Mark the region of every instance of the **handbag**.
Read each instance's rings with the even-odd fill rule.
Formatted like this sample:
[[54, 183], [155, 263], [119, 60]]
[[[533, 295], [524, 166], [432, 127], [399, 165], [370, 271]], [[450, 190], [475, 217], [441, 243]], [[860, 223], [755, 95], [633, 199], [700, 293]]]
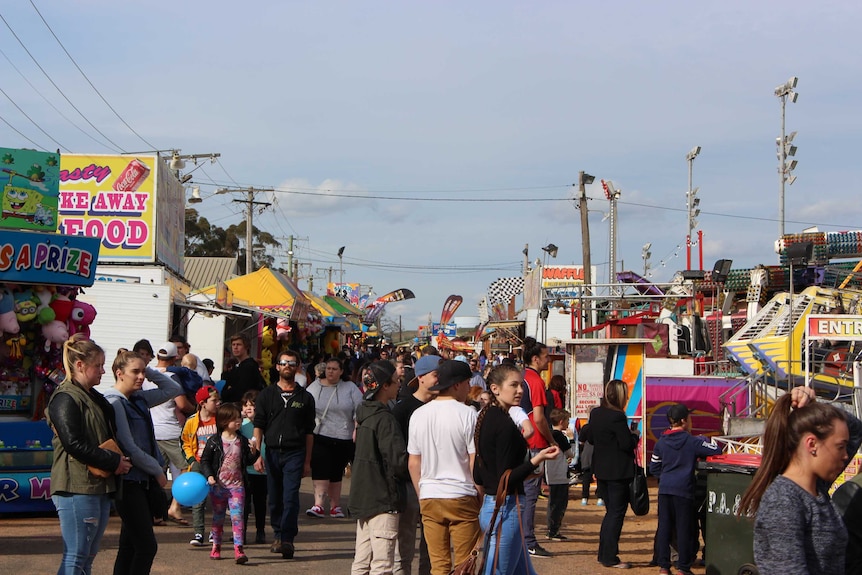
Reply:
[[[483, 548], [487, 552], [497, 517], [506, 497], [508, 490], [508, 483], [511, 469], [505, 471], [500, 479], [495, 502], [495, 506], [488, 529], [482, 538], [480, 538], [468, 558], [457, 565], [450, 571], [450, 575], [481, 575], [484, 571], [487, 559], [486, 553], [484, 553], [481, 562], [478, 562], [479, 551]], [[495, 567], [499, 551], [500, 531], [498, 528], [497, 537], [497, 543], [495, 550], [493, 561]]]
[[649, 513], [650, 504], [647, 483], [644, 468], [636, 464], [635, 469], [635, 474], [630, 484], [630, 505], [633, 512], [636, 516], [642, 516]]
[[[314, 432], [319, 434], [318, 430], [325, 418], [334, 395], [337, 393], [337, 389], [338, 383], [333, 388], [333, 390], [330, 396], [323, 413], [321, 417], [315, 417], [315, 427]], [[321, 384], [321, 390], [324, 388]]]
[[[122, 458], [124, 455], [114, 439], [108, 439], [97, 447], [119, 454]], [[87, 465], [89, 472], [94, 475], [101, 478], [107, 478], [113, 475], [113, 471], [108, 471], [95, 467], [91, 465]]]

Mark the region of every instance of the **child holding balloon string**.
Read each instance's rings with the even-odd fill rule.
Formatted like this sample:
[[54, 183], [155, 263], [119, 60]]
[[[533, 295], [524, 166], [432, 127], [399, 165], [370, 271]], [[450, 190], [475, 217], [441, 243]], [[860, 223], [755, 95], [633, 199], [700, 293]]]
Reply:
[[249, 561], [243, 550], [244, 542], [244, 515], [245, 487], [248, 482], [246, 467], [253, 464], [257, 457], [257, 446], [239, 433], [242, 426], [242, 413], [234, 403], [219, 405], [216, 417], [218, 432], [208, 439], [201, 457], [201, 470], [210, 487], [210, 495], [213, 511], [213, 521], [212, 525], [213, 545], [210, 557], [214, 559], [221, 559], [221, 545], [224, 526], [225, 513], [229, 508], [230, 514], [236, 564], [243, 564]]

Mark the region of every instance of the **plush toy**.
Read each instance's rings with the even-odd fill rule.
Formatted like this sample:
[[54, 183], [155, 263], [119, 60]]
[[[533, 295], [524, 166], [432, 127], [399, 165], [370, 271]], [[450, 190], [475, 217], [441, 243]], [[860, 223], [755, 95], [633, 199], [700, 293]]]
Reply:
[[31, 289], [26, 289], [21, 291], [14, 293], [13, 297], [15, 302], [15, 307], [16, 317], [19, 323], [26, 323], [35, 320], [37, 316], [37, 308], [39, 304], [39, 300], [34, 295]]
[[0, 332], [4, 332], [12, 334], [16, 334], [20, 332], [20, 327], [16, 317], [14, 300], [11, 292], [7, 288], [0, 291]]
[[37, 320], [39, 324], [43, 326], [55, 319], [56, 315], [53, 309], [51, 309], [50, 305], [53, 295], [51, 291], [44, 286], [33, 287], [33, 292], [39, 302], [37, 309]]
[[54, 348], [60, 348], [65, 341], [69, 339], [69, 332], [65, 323], [57, 320], [53, 320], [42, 327], [42, 334], [45, 340], [45, 351], [47, 352]]
[[54, 296], [54, 299], [49, 303], [50, 307], [55, 313], [55, 319], [64, 323], [68, 321], [72, 309], [73, 303], [67, 294], [58, 289]]
[[277, 337], [278, 341], [288, 341], [290, 338], [290, 334], [291, 328], [288, 320], [284, 319], [278, 319], [276, 327]]
[[85, 302], [79, 300], [75, 300], [72, 308], [68, 322], [69, 332], [70, 337], [77, 333], [83, 333], [88, 339], [90, 335], [90, 327], [96, 316], [96, 311], [93, 306]]
[[27, 342], [26, 338], [23, 335], [17, 334], [6, 340], [6, 344], [9, 348], [9, 358], [12, 360], [21, 360], [23, 357], [22, 348]]

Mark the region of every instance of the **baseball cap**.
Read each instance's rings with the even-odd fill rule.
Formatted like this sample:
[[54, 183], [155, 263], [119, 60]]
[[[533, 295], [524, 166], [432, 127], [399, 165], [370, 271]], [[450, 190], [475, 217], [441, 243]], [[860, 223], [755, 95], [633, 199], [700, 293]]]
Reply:
[[455, 360], [446, 360], [441, 361], [437, 369], [438, 377], [438, 383], [428, 389], [431, 391], [442, 391], [463, 381], [469, 380], [472, 376], [472, 372], [467, 364], [463, 362]]
[[686, 406], [682, 404], [674, 404], [668, 409], [667, 414], [668, 419], [670, 423], [684, 421], [688, 417], [690, 412]]
[[372, 375], [364, 377], [363, 382], [365, 389], [362, 397], [366, 400], [370, 400], [379, 391], [383, 384], [387, 383], [391, 380], [395, 373], [395, 368], [390, 361], [384, 360], [378, 360], [367, 366]]
[[418, 378], [432, 372], [437, 370], [442, 359], [440, 356], [432, 355], [422, 357], [414, 363], [413, 368], [415, 376], [409, 383], [408, 385], [413, 386], [418, 385]]
[[175, 344], [171, 342], [164, 342], [159, 348], [157, 354], [158, 358], [166, 359], [175, 358], [178, 356], [178, 352], [177, 348]]
[[198, 404], [200, 404], [208, 400], [211, 395], [215, 393], [217, 397], [217, 392], [216, 388], [210, 385], [205, 385], [200, 388], [195, 394], [195, 398]]

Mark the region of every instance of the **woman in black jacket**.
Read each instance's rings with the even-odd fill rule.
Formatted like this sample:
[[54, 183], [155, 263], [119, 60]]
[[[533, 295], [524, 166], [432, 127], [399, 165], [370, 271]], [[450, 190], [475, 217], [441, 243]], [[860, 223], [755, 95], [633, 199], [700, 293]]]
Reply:
[[[477, 419], [474, 437], [476, 449], [476, 460], [473, 470], [474, 482], [484, 487], [485, 494], [479, 518], [481, 527], [485, 532], [492, 528], [484, 573], [479, 575], [535, 575], [526, 549], [521, 526], [518, 497], [524, 495], [524, 480], [534, 473], [543, 461], [561, 456], [559, 447], [555, 444], [540, 451], [531, 457], [526, 441], [508, 414], [508, 409], [521, 403], [523, 373], [513, 365], [501, 365], [493, 369], [488, 376], [487, 383], [492, 394], [491, 400], [481, 411]], [[511, 470], [506, 497], [495, 525], [490, 525], [501, 477], [506, 470]], [[498, 530], [500, 535], [499, 551], [496, 550]]]
[[591, 411], [589, 421], [594, 452], [592, 460], [593, 472], [597, 480], [597, 491], [603, 495], [606, 508], [606, 513], [601, 526], [598, 554], [598, 562], [607, 567], [627, 569], [631, 564], [621, 561], [618, 555], [619, 547], [619, 540], [629, 500], [629, 485], [635, 473], [635, 449], [639, 440], [638, 434], [629, 428], [625, 410], [628, 398], [628, 385], [623, 381], [615, 379], [606, 384], [601, 405]]

